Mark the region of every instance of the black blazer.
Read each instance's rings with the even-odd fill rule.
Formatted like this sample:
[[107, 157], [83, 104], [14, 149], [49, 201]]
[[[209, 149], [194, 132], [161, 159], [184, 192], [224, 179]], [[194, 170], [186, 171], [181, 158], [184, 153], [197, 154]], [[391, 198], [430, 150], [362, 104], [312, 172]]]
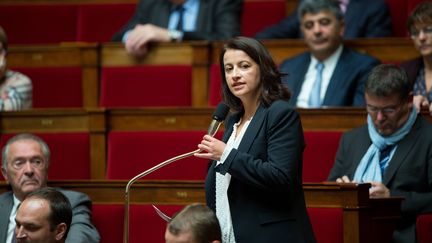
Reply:
[[[432, 212], [432, 125], [424, 118], [419, 116], [410, 132], [398, 143], [396, 151], [388, 166], [383, 177], [383, 182], [390, 190], [391, 196], [402, 196], [406, 199], [402, 202], [402, 209], [403, 217], [394, 235], [395, 242], [415, 242], [415, 221], [418, 214], [428, 212]], [[351, 180], [361, 159], [365, 154], [371, 143], [368, 132], [367, 125], [361, 127], [348, 132], [342, 136], [336, 156], [336, 160], [328, 178], [329, 181], [334, 181], [338, 178], [347, 175]]]
[[[345, 46], [337, 63], [329, 83], [322, 105], [325, 106], [364, 106], [364, 84], [371, 69], [380, 63], [377, 59], [367, 55], [359, 53]], [[290, 101], [290, 106], [296, 106], [298, 96], [301, 90], [307, 70], [311, 61], [311, 55], [308, 51], [299, 55], [285, 60], [280, 66], [281, 72], [288, 74], [284, 79], [284, 81], [293, 92], [293, 96]]]
[[[389, 8], [388, 7], [384, 0], [351, 0], [348, 6], [344, 17], [345, 27], [344, 38], [349, 39], [365, 37], [369, 38], [376, 37], [387, 37], [392, 35], [392, 27]], [[298, 12], [294, 11], [292, 14], [278, 23], [263, 30], [257, 33], [255, 37], [259, 39], [271, 39], [294, 38], [299, 38], [302, 36], [300, 28], [300, 22], [298, 16]]]
[[[197, 21], [197, 27], [195, 32], [184, 32], [183, 40], [219, 40], [228, 39], [240, 35], [240, 19], [243, 6], [243, 0], [200, 0], [199, 11]], [[121, 41], [125, 32], [132, 29], [138, 24], [145, 24], [150, 23], [164, 28], [168, 28], [169, 17], [173, 6], [171, 2], [167, 0], [141, 0], [138, 4], [135, 13], [126, 25], [112, 37], [112, 41]]]
[[[238, 149], [233, 149], [223, 164], [216, 167], [214, 160], [209, 170], [206, 180], [206, 198], [208, 206], [215, 211], [215, 173], [230, 173], [232, 177], [228, 190], [228, 195], [236, 243], [315, 242], [311, 225], [307, 214], [302, 186], [302, 154], [305, 145], [301, 123], [298, 113], [288, 107], [288, 102], [279, 100], [274, 102], [270, 107], [260, 106], [246, 131]], [[233, 131], [233, 124], [239, 121], [241, 114], [236, 114], [227, 119], [223, 141], [227, 141]]]

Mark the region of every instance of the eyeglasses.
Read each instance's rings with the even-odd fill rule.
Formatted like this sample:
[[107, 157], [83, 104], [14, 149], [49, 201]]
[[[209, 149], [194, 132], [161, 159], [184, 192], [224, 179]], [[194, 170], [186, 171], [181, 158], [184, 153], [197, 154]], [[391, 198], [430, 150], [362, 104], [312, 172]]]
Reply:
[[28, 161], [32, 167], [36, 169], [41, 169], [45, 167], [46, 163], [42, 158], [35, 157], [35, 158], [26, 159], [24, 158], [20, 158], [16, 160], [12, 161], [12, 167], [15, 169], [19, 170], [23, 168]]
[[399, 103], [398, 105], [390, 107], [387, 107], [381, 108], [369, 105], [367, 105], [367, 111], [372, 114], [378, 114], [376, 113], [381, 112], [381, 114], [388, 116], [394, 115], [398, 109], [400, 105]]
[[410, 37], [414, 39], [414, 38], [418, 38], [421, 32], [423, 32], [423, 34], [428, 36], [432, 36], [432, 26], [428, 26], [426, 27], [425, 27], [419, 30], [415, 29], [416, 28], [411, 29], [410, 33]]

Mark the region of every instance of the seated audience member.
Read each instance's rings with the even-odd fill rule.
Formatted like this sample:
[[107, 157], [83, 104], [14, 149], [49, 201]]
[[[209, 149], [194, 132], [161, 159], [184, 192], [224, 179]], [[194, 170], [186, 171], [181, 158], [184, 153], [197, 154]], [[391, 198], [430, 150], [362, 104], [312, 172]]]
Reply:
[[8, 42], [7, 37], [2, 27], [0, 27], [0, 111], [6, 111], [27, 109], [32, 107], [32, 84], [30, 79], [26, 76], [18, 72], [12, 71], [7, 68], [7, 60]]
[[401, 65], [407, 72], [409, 80], [414, 83], [414, 105], [418, 112], [421, 107], [427, 107], [432, 115], [432, 2], [422, 2], [415, 8], [409, 18], [407, 24], [410, 35], [415, 47], [420, 52], [421, 56], [413, 60], [402, 63]]
[[179, 213], [176, 214], [168, 224], [166, 229], [165, 236], [166, 243], [221, 243], [221, 231], [218, 219], [213, 211], [205, 205], [197, 204], [191, 204], [182, 209]]
[[134, 15], [124, 28], [115, 34], [112, 39], [114, 41], [123, 41], [128, 52], [133, 55], [140, 57], [144, 56], [147, 52], [149, 43], [154, 42], [165, 42], [187, 40], [219, 40], [231, 38], [240, 34], [240, 20], [243, 4], [243, 0], [140, 0]]
[[342, 13], [337, 2], [333, 0], [303, 0], [299, 7], [299, 15], [301, 19], [300, 26], [303, 33], [305, 42], [308, 45], [309, 51], [283, 61], [280, 67], [281, 72], [288, 74], [284, 80], [294, 94], [290, 100], [290, 105], [305, 108], [315, 108], [325, 106], [364, 106], [364, 83], [367, 75], [373, 67], [379, 64], [378, 60], [370, 56], [359, 53], [349, 48], [343, 46], [343, 35], [345, 27]]
[[[40, 138], [31, 134], [19, 134], [9, 139], [3, 148], [2, 153], [2, 173], [7, 182], [13, 189], [0, 195], [0, 227], [0, 242], [10, 243], [14, 234], [17, 206], [24, 200], [27, 195], [36, 190], [47, 186], [47, 178], [50, 161], [50, 151], [48, 145]], [[66, 243], [86, 243], [99, 242], [100, 238], [98, 232], [91, 222], [91, 201], [89, 197], [82, 193], [59, 189], [68, 199], [72, 206], [73, 214], [72, 223], [66, 239]]]
[[17, 242], [35, 243], [39, 242], [52, 243], [59, 242], [64, 243], [69, 229], [71, 225], [72, 217], [72, 209], [69, 201], [61, 192], [49, 187], [44, 187], [29, 194], [17, 209], [16, 218], [16, 228], [15, 230]]
[[[341, 10], [344, 15], [346, 30], [343, 35], [347, 39], [360, 38], [387, 37], [392, 35], [392, 28], [390, 12], [385, 0], [340, 0], [342, 1], [333, 0], [339, 2]], [[255, 37], [259, 39], [272, 39], [295, 38], [300, 38], [302, 35], [299, 25], [302, 15], [298, 9], [290, 15], [273, 26], [268, 27], [257, 33]]]
[[404, 70], [394, 65], [387, 64], [378, 66], [372, 70], [365, 85], [365, 96], [367, 107], [367, 124], [346, 133], [342, 136], [336, 156], [336, 160], [328, 178], [329, 180], [344, 183], [354, 182], [359, 183], [367, 182], [372, 184], [369, 192], [371, 197], [384, 197], [397, 196], [404, 197], [401, 207], [402, 216], [393, 235], [394, 242], [416, 242], [416, 233], [415, 228], [417, 215], [426, 212], [432, 212], [432, 125], [425, 118], [418, 115], [413, 105], [412, 83], [408, 79]]

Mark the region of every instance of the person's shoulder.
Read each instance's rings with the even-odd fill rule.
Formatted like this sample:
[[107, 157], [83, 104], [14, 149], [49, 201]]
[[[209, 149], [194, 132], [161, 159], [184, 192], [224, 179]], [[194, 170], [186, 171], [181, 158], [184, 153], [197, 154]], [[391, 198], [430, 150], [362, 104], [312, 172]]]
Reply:
[[365, 125], [364, 125], [357, 127], [354, 128], [347, 131], [343, 132], [343, 136], [347, 138], [358, 138], [360, 134], [364, 134], [367, 133], [368, 135], [368, 127], [366, 123]]
[[6, 191], [8, 192], [1, 193], [0, 196], [0, 202], [4, 201], [10, 198], [11, 200], [12, 198], [12, 192], [10, 191]]
[[65, 195], [71, 202], [71, 204], [73, 200], [81, 199], [82, 200], [90, 200], [89, 196], [86, 194], [81, 192], [69, 190], [65, 190], [60, 188], [56, 188]]
[[288, 100], [279, 99], [277, 100], [276, 100], [267, 108], [270, 115], [278, 116], [293, 115], [298, 115], [294, 108], [290, 105]]
[[380, 62], [378, 59], [368, 54], [364, 53], [362, 53], [349, 47], [344, 46], [344, 54], [347, 55], [352, 56], [349, 58], [352, 58], [354, 60], [359, 60], [373, 62]]
[[7, 82], [11, 82], [14, 83], [18, 82], [21, 84], [31, 84], [31, 80], [29, 77], [22, 73], [15, 71], [11, 70], [7, 70], [6, 76], [7, 80]]
[[301, 53], [292, 57], [287, 58], [283, 60], [280, 66], [281, 68], [288, 67], [292, 67], [292, 64], [298, 64], [303, 63], [309, 60], [310, 60], [310, 56], [311, 56], [310, 52], [304, 52], [302, 53]]

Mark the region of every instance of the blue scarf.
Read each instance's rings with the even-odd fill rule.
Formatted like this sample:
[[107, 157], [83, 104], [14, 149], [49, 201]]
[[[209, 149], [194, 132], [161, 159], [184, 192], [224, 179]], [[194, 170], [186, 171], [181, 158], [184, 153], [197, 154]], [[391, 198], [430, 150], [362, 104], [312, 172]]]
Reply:
[[[371, 117], [368, 115], [367, 119], [369, 136], [370, 136], [372, 143], [368, 149], [366, 153], [361, 160], [355, 172], [354, 176], [353, 181], [360, 183], [365, 182], [382, 182], [382, 177], [380, 165], [379, 165], [381, 150], [390, 145], [395, 145], [407, 135], [410, 131], [417, 118], [417, 113], [414, 106], [407, 121], [400, 129], [388, 137], [384, 137], [379, 134], [374, 125]], [[396, 149], [396, 147], [391, 150], [390, 156], [390, 160], [393, 155]]]

